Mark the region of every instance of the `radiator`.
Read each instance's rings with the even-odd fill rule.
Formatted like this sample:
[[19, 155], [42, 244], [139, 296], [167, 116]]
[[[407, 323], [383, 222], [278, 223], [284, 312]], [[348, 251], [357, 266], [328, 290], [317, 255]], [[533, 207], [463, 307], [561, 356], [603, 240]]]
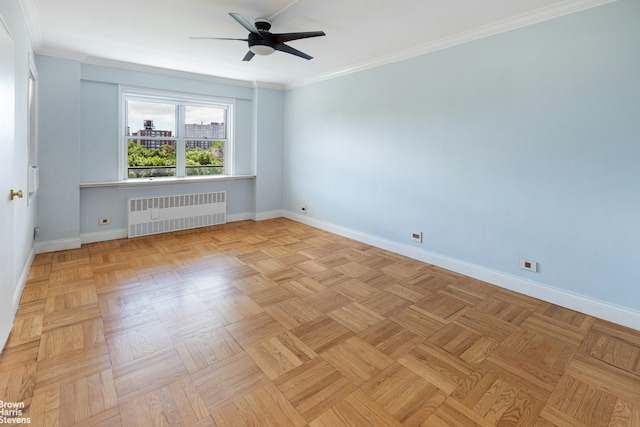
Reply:
[[226, 192], [220, 192], [136, 198], [128, 198], [128, 238], [135, 237], [226, 223]]

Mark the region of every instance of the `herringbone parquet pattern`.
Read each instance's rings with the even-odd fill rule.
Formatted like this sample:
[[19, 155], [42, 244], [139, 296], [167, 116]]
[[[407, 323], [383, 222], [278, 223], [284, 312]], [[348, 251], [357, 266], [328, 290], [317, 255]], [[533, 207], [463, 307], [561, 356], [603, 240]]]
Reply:
[[9, 341], [0, 360], [0, 400], [25, 403], [24, 415], [36, 426], [306, 426], [577, 426], [640, 426], [640, 332], [632, 330], [284, 219], [259, 222], [242, 222], [191, 231], [84, 245], [79, 249], [36, 256]]

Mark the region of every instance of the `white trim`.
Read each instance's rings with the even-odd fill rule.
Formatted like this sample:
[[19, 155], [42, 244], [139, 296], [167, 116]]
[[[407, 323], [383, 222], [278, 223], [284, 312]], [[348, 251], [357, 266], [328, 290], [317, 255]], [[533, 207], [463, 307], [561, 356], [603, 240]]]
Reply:
[[384, 56], [332, 72], [288, 83], [284, 86], [286, 90], [308, 85], [388, 64], [419, 56], [470, 42], [502, 33], [577, 12], [616, 1], [617, 0], [566, 0], [566, 1], [538, 9], [460, 33]]
[[127, 135], [132, 124], [128, 122], [128, 101], [138, 101], [148, 103], [163, 103], [173, 105], [175, 113], [174, 136], [170, 137], [155, 137], [149, 138], [160, 140], [164, 138], [174, 141], [176, 153], [175, 176], [170, 179], [184, 179], [186, 175], [186, 165], [185, 154], [187, 138], [185, 131], [185, 112], [187, 106], [196, 106], [214, 108], [224, 111], [225, 137], [219, 139], [224, 141], [224, 174], [233, 175], [234, 167], [233, 161], [234, 145], [234, 134], [233, 130], [236, 98], [232, 98], [204, 95], [193, 93], [154, 89], [124, 85], [118, 85], [119, 103], [119, 159], [118, 176], [120, 180], [125, 181], [129, 179], [128, 174], [127, 159], [128, 143], [133, 135]]
[[229, 213], [226, 217], [227, 223], [234, 222], [244, 221], [253, 219], [253, 214], [251, 213], [236, 213], [238, 214], [233, 214], [229, 215]]
[[4, 29], [8, 36], [11, 38], [12, 42], [14, 41], [13, 38], [12, 34], [8, 26], [0, 14], [0, 29]]
[[38, 16], [33, 0], [19, 0], [19, 4], [23, 14], [31, 40], [33, 48], [34, 49], [40, 48], [43, 44], [43, 39]]
[[16, 287], [14, 291], [13, 299], [14, 315], [17, 310], [20, 302], [21, 297], [25, 287], [33, 261], [35, 257], [35, 251], [33, 247], [29, 253], [22, 272], [18, 281]]
[[[104, 241], [112, 240], [116, 240], [120, 239], [127, 238], [127, 229], [116, 229], [111, 231], [85, 233], [80, 236], [81, 244], [86, 244]], [[252, 219], [250, 213], [242, 213], [240, 214], [226, 215], [227, 222], [234, 222], [248, 220]]]
[[114, 230], [86, 233], [80, 235], [81, 244], [86, 244], [104, 241], [121, 239], [123, 238], [127, 238], [127, 229], [114, 229]]
[[248, 81], [157, 67], [98, 57], [89, 56], [85, 53], [44, 48], [38, 17], [32, 0], [19, 0], [31, 38], [34, 50], [37, 54], [73, 60], [86, 64], [150, 73], [173, 77], [190, 79], [242, 87], [261, 87], [279, 90], [286, 90], [316, 83], [337, 77], [426, 54], [530, 25], [570, 14], [616, 1], [617, 0], [568, 0], [522, 14], [431, 42], [342, 69], [319, 75], [286, 83], [275, 83], [256, 81]]
[[39, 74], [34, 59], [33, 53], [29, 51], [27, 60], [28, 64], [28, 80], [29, 84], [27, 105], [28, 107], [27, 117], [28, 125], [27, 133], [28, 143], [28, 190], [27, 205], [30, 206], [36, 197], [38, 192], [39, 182], [38, 140], [39, 132], [39, 115], [38, 111], [39, 107]]
[[[183, 104], [223, 108], [227, 108], [231, 105], [235, 105], [236, 99], [231, 97], [223, 97], [211, 95], [203, 95], [198, 93], [168, 90], [126, 85], [119, 85], [119, 92], [121, 99], [124, 97], [128, 99], [147, 102], [164, 102], [172, 104]], [[176, 128], [176, 132], [180, 129]]]
[[[227, 223], [249, 220], [259, 221], [283, 217], [399, 254], [511, 290], [589, 315], [632, 328], [640, 331], [640, 312], [624, 307], [615, 305], [586, 296], [556, 288], [545, 284], [515, 276], [499, 271], [407, 245], [380, 238], [288, 211], [269, 211], [271, 212], [253, 213], [249, 212], [227, 215]], [[88, 233], [81, 235], [80, 239], [72, 239], [42, 242], [35, 245], [21, 278], [20, 294], [21, 294], [34, 254], [77, 248], [82, 244], [115, 239], [126, 238], [126, 230], [120, 229], [107, 232]]]
[[124, 127], [127, 122], [127, 118], [128, 112], [126, 107], [128, 105], [125, 101], [125, 97], [126, 87], [122, 85], [118, 85], [118, 163], [118, 174], [117, 176], [119, 180], [126, 180], [128, 176], [127, 168], [124, 166], [128, 164], [128, 146], [125, 146], [125, 139], [124, 135], [126, 131]]
[[352, 66], [347, 68], [324, 74], [283, 84], [257, 81], [247, 81], [138, 64], [104, 58], [89, 56], [85, 53], [43, 48], [43, 41], [37, 14], [32, 0], [20, 0], [19, 2], [30, 34], [34, 50], [38, 54], [73, 60], [87, 64], [163, 75], [173, 77], [183, 78], [243, 87], [261, 87], [279, 90], [286, 90], [315, 83], [337, 77], [418, 56], [483, 38], [602, 5], [613, 2], [617, 0], [569, 0], [539, 9], [448, 37]]
[[34, 249], [36, 254], [47, 253], [52, 252], [72, 249], [76, 249], [81, 247], [81, 238], [74, 238], [72, 239], [64, 239], [54, 240], [39, 242], [34, 245]]
[[279, 84], [266, 82], [254, 81], [253, 83], [253, 87], [256, 88], [263, 88], [268, 89], [279, 90], [281, 91], [285, 89], [285, 87], [283, 84]]
[[[171, 77], [182, 78], [220, 84], [251, 88], [257, 83], [255, 82], [202, 74], [179, 70], [176, 70], [116, 60], [85, 55], [80, 62], [89, 65], [94, 65], [106, 67], [115, 68], [131, 71], [135, 71], [161, 75]], [[50, 55], [59, 57], [60, 53]]]
[[212, 176], [193, 176], [181, 178], [165, 177], [142, 179], [134, 179], [123, 181], [115, 181], [93, 182], [80, 183], [80, 188], [89, 188], [112, 187], [124, 188], [137, 187], [158, 186], [184, 184], [196, 184], [216, 182], [232, 181], [244, 179], [254, 179], [256, 175], [214, 175]]
[[541, 283], [519, 277], [471, 263], [384, 239], [321, 221], [285, 210], [284, 217], [302, 223], [374, 246], [480, 280], [570, 309], [635, 329], [640, 331], [640, 312], [628, 308], [615, 305], [589, 297], [560, 289]]
[[[92, 243], [127, 238], [127, 229], [115, 229], [109, 231], [85, 233], [80, 235], [80, 241], [82, 245]], [[259, 221], [283, 217], [283, 211], [272, 211], [259, 214], [247, 213], [243, 213], [228, 215], [226, 218], [228, 223], [249, 220]], [[50, 242], [42, 242], [46, 244]]]
[[[127, 229], [115, 229], [110, 231], [98, 232], [93, 232], [81, 234], [80, 239], [82, 245], [97, 242], [127, 238]], [[253, 218], [251, 213], [239, 213], [241, 214], [226, 215], [227, 222], [234, 222], [254, 219]], [[271, 218], [283, 216], [279, 215]], [[272, 219], [270, 218], [264, 218], [267, 219]]]
[[64, 50], [49, 48], [45, 48], [41, 46], [38, 50], [34, 48], [34, 52], [39, 55], [46, 56], [83, 63], [87, 57], [87, 53]]
[[253, 215], [253, 220], [256, 221], [262, 221], [267, 220], [284, 217], [284, 211], [280, 210], [275, 210], [273, 211], [272, 211], [256, 213]]
[[134, 63], [87, 55], [86, 53], [48, 48], [44, 48], [41, 43], [38, 47], [34, 46], [35, 53], [44, 56], [48, 56], [75, 61], [88, 65], [93, 65], [123, 70], [155, 74], [170, 77], [180, 78], [218, 84], [241, 87], [250, 88], [257, 84], [267, 84], [279, 89], [283, 90], [285, 86], [272, 83], [265, 83], [241, 80], [236, 79], [172, 69]]
[[235, 137], [236, 133], [236, 129], [235, 127], [238, 122], [236, 119], [236, 99], [234, 99], [233, 103], [229, 104], [226, 113], [225, 121], [226, 131], [226, 137], [223, 154], [224, 170], [225, 174], [233, 176], [236, 169], [235, 165], [236, 161], [235, 157], [236, 141]]

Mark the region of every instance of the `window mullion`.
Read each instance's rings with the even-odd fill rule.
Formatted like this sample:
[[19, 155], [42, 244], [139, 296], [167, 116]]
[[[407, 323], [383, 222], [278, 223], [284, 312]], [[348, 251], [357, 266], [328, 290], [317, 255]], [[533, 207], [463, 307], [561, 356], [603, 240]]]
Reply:
[[[121, 123], [122, 125], [120, 131], [120, 149], [119, 175], [120, 179], [128, 179], [128, 139], [127, 130], [129, 128], [128, 102], [126, 97], [122, 95], [122, 101], [120, 104], [120, 111]], [[121, 87], [119, 91], [122, 91]]]
[[[194, 96], [175, 93], [134, 88], [119, 87], [121, 127], [120, 156], [119, 169], [123, 169], [119, 175], [124, 179], [164, 177], [174, 176], [178, 178], [223, 174], [228, 174], [232, 169], [233, 147], [232, 141], [233, 100]], [[187, 151], [189, 155], [189, 163], [194, 166], [187, 167]], [[168, 149], [165, 144], [173, 145], [173, 149]], [[128, 147], [131, 140], [137, 143]]]
[[186, 177], [186, 148], [184, 127], [185, 121], [185, 106], [181, 104], [178, 104], [176, 110], [176, 124], [177, 122], [176, 131], [177, 135], [176, 146], [176, 177]]

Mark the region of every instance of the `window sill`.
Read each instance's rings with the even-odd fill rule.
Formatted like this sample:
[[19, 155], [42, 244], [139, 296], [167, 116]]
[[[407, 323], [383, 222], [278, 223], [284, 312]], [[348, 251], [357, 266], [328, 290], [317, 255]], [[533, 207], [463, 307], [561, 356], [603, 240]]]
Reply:
[[245, 179], [254, 179], [255, 175], [218, 175], [214, 176], [203, 176], [176, 178], [171, 177], [153, 178], [136, 179], [117, 181], [94, 182], [80, 183], [80, 188], [89, 188], [112, 187], [124, 188], [139, 187], [173, 185], [194, 184], [212, 182], [218, 182], [231, 181]]

